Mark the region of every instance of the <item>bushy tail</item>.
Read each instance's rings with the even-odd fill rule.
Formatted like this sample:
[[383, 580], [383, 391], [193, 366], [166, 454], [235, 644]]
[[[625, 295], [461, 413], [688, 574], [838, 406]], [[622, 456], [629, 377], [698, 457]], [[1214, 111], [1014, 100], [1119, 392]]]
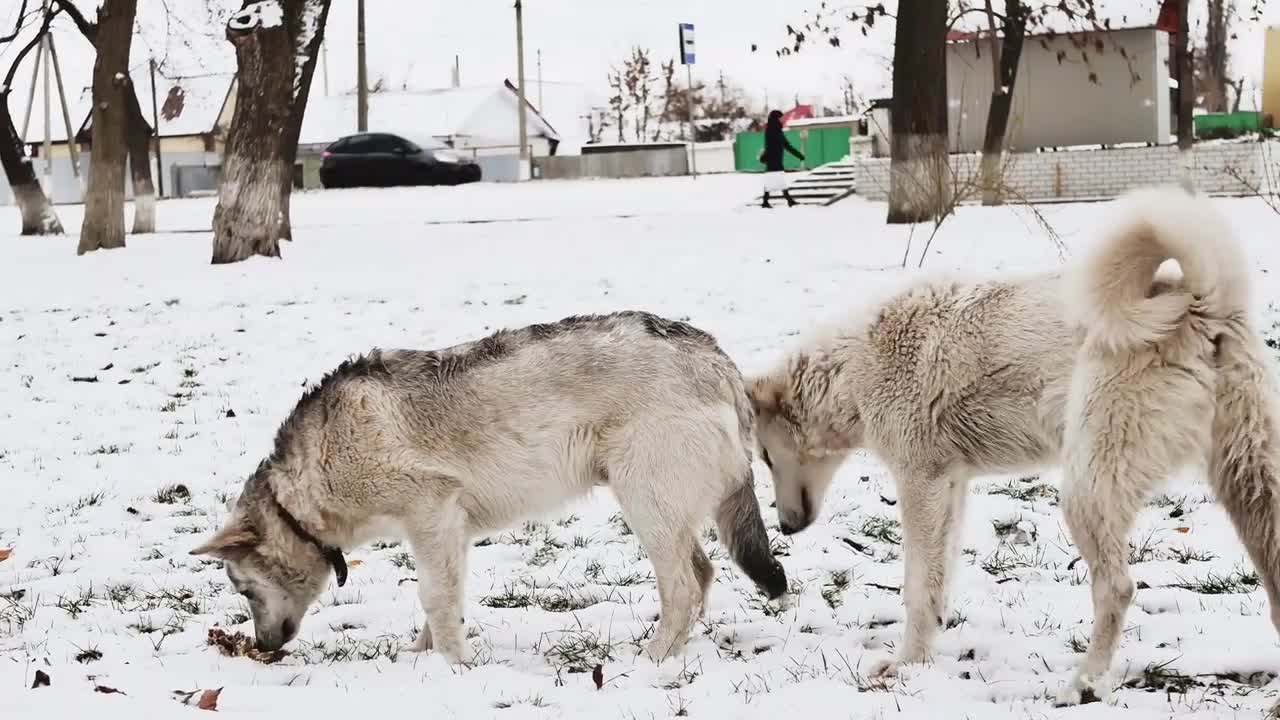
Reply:
[[1267, 350], [1247, 323], [1239, 322], [1217, 339], [1219, 370], [1209, 469], [1211, 481], [1219, 500], [1227, 511], [1267, 591], [1273, 624], [1280, 632], [1280, 410], [1277, 406], [1276, 384]]
[[[1067, 309], [1087, 332], [1090, 344], [1104, 350], [1120, 352], [1164, 339], [1183, 323], [1193, 303], [1219, 318], [1243, 311], [1247, 303], [1249, 266], [1227, 223], [1207, 197], [1194, 196], [1174, 186], [1133, 191], [1119, 201], [1124, 210], [1118, 222], [1075, 272], [1075, 297], [1068, 296]], [[1154, 278], [1159, 265], [1170, 259], [1177, 261], [1183, 274], [1180, 287], [1162, 290]]]
[[721, 543], [727, 548], [732, 559], [757, 585], [771, 599], [779, 597], [788, 589], [784, 568], [773, 556], [760, 508], [754, 489], [753, 474], [748, 465], [746, 476], [721, 502], [715, 513], [715, 518]]

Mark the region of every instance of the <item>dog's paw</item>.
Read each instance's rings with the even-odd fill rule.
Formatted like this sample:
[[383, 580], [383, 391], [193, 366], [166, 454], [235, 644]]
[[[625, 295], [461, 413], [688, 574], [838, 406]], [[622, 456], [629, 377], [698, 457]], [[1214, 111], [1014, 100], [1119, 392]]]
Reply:
[[796, 604], [796, 595], [788, 591], [773, 599], [767, 601], [767, 606], [778, 612], [787, 612], [794, 608]]
[[867, 674], [868, 679], [873, 681], [886, 682], [896, 678], [898, 675], [901, 664], [897, 658], [887, 658], [874, 662], [870, 667]]
[[410, 647], [411, 652], [426, 652], [432, 650], [434, 646], [433, 639], [429, 624], [424, 623], [421, 631]]
[[1064, 707], [1075, 706], [1099, 702], [1103, 699], [1097, 691], [1094, 681], [1081, 675], [1075, 675], [1072, 680], [1065, 685], [1058, 694], [1055, 703], [1055, 707]]
[[653, 639], [644, 646], [643, 653], [648, 658], [656, 665], [660, 665], [665, 661], [681, 654], [683, 650], [683, 643], [675, 643], [658, 639]]

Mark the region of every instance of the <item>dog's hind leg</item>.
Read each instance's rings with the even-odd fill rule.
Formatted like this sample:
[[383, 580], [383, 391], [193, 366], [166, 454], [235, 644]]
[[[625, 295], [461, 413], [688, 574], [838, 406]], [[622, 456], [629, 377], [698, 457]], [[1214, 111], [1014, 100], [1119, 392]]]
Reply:
[[1136, 590], [1127, 566], [1128, 538], [1142, 499], [1120, 492], [1111, 492], [1127, 479], [1119, 476], [1114, 468], [1097, 468], [1091, 475], [1069, 464], [1065, 469], [1062, 505], [1069, 532], [1089, 570], [1094, 619], [1086, 657], [1058, 699], [1058, 705], [1072, 705], [1098, 701], [1097, 681], [1109, 669], [1118, 643], [1127, 611]]
[[661, 605], [658, 625], [644, 652], [656, 662], [681, 653], [697, 614], [703, 592], [698, 562], [693, 559], [695, 515], [701, 508], [671, 489], [697, 486], [697, 481], [686, 481], [664, 462], [649, 462], [642, 465], [619, 464], [608, 467], [611, 488], [618, 500], [624, 517], [653, 564]]
[[1265, 349], [1251, 335], [1242, 339], [1239, 331], [1219, 337], [1220, 368], [1215, 399], [1216, 408], [1209, 461], [1209, 476], [1217, 497], [1227, 511], [1261, 579], [1268, 596], [1273, 626], [1280, 632], [1280, 425], [1276, 403], [1276, 388]]
[[692, 541], [691, 557], [694, 573], [697, 578], [701, 592], [701, 601], [699, 607], [698, 618], [705, 616], [706, 606], [711, 587], [714, 581], [715, 569], [703, 548], [696, 538]]
[[416, 524], [408, 527], [408, 538], [415, 557], [418, 573], [418, 594], [427, 619], [413, 649], [421, 651], [433, 648], [452, 663], [464, 663], [468, 660], [460, 621], [464, 594], [469, 540], [465, 513], [452, 497], [419, 514]]
[[935, 636], [944, 621], [943, 616], [947, 602], [948, 575], [958, 541], [953, 537], [961, 522], [967, 494], [968, 477], [958, 472], [939, 472], [901, 471], [894, 474], [898, 479], [904, 535], [904, 567], [903, 597], [906, 608], [906, 621], [903, 644], [893, 660], [877, 662], [869, 673], [873, 676], [894, 675], [900, 665], [925, 661]]

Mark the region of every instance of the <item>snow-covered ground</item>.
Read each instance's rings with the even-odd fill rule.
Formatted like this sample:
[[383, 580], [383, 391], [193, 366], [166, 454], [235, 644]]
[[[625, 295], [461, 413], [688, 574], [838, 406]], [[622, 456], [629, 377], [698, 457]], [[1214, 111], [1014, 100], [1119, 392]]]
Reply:
[[[898, 281], [907, 240], [914, 269], [929, 232], [884, 226], [883, 206], [851, 200], [831, 208], [748, 209], [758, 179], [733, 176], [622, 182], [590, 181], [302, 194], [292, 202], [296, 236], [280, 260], [209, 266], [211, 200], [162, 203], [158, 223], [171, 233], [129, 240], [128, 249], [76, 258], [73, 239], [0, 239], [0, 556], [0, 666], [0, 718], [136, 717], [193, 713], [173, 692], [223, 688], [217, 707], [223, 714], [316, 718], [381, 713], [429, 718], [874, 717], [1256, 717], [1280, 696], [1280, 648], [1250, 566], [1221, 511], [1195, 476], [1176, 481], [1141, 516], [1131, 559], [1140, 587], [1116, 661], [1113, 704], [1058, 710], [1048, 702], [1079, 655], [1091, 618], [1088, 587], [1056, 505], [1057, 472], [1034, 478], [982, 478], [973, 487], [949, 621], [931, 666], [911, 667], [890, 687], [869, 687], [862, 674], [901, 639], [899, 528], [893, 482], [873, 458], [859, 457], [842, 470], [819, 523], [798, 537], [778, 537], [767, 470], [758, 464], [759, 492], [778, 551], [798, 592], [792, 609], [767, 609], [708, 534], [706, 544], [719, 570], [706, 618], [684, 658], [658, 667], [636, 654], [659, 609], [651, 569], [605, 494], [483, 540], [473, 551], [465, 624], [480, 666], [457, 674], [436, 657], [406, 650], [421, 619], [410, 556], [395, 544], [352, 551], [350, 582], [324, 592], [285, 661], [272, 665], [223, 656], [205, 642], [211, 626], [252, 631], [219, 566], [186, 554], [221, 519], [222, 503], [269, 450], [275, 429], [308, 384], [349, 355], [376, 346], [442, 347], [494, 330], [578, 313], [640, 308], [689, 320], [716, 335], [747, 373], [770, 365], [797, 334], [840, 314], [885, 284]], [[933, 239], [924, 269], [987, 271], [1053, 267], [1061, 254], [1040, 220], [1024, 210], [965, 208]], [[1222, 200], [1255, 259], [1259, 308], [1270, 323], [1280, 219], [1259, 201]], [[1086, 243], [1110, 210], [1108, 204], [1043, 206], [1043, 218], [1068, 249]], [[78, 208], [59, 208], [69, 229], [79, 225]], [[596, 689], [590, 669], [602, 664], [604, 687]], [[30, 690], [38, 670], [52, 685]], [[18, 226], [6, 207], [0, 228]]]

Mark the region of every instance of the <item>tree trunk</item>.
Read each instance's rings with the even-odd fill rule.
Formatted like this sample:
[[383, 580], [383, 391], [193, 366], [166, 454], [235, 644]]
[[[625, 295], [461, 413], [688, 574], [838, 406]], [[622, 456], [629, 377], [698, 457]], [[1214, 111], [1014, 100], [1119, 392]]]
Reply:
[[128, 74], [128, 64], [137, 0], [106, 0], [98, 11], [95, 63], [93, 77], [92, 141], [91, 160], [84, 215], [77, 254], [125, 246], [124, 215], [124, 170], [126, 155], [127, 96], [134, 93]]
[[1175, 64], [1178, 80], [1178, 116], [1177, 137], [1179, 173], [1180, 185], [1189, 192], [1194, 192], [1194, 159], [1193, 155], [1194, 137], [1194, 86], [1193, 63], [1189, 34], [1188, 0], [1177, 0], [1178, 23], [1175, 44]]
[[239, 13], [228, 21], [226, 35], [237, 51], [237, 98], [227, 142], [218, 202], [213, 219], [214, 241], [212, 263], [234, 263], [254, 256], [280, 257], [279, 240], [290, 235], [289, 198], [301, 124], [329, 5], [329, 0], [271, 0], [256, 2], [245, 1]]
[[1203, 71], [1205, 108], [1211, 112], [1224, 112], [1228, 110], [1228, 88], [1231, 84], [1228, 75], [1228, 45], [1230, 14], [1234, 9], [1227, 0], [1208, 0], [1208, 19], [1206, 29], [1205, 56], [1201, 65]]
[[1003, 201], [1001, 191], [1003, 186], [1002, 165], [1004, 146], [1012, 104], [1018, 68], [1026, 31], [1026, 9], [1021, 0], [1005, 0], [1004, 40], [1001, 53], [993, 53], [993, 64], [999, 57], [999, 66], [988, 112], [981, 162], [981, 180], [984, 205], [1000, 205]]
[[948, 125], [945, 44], [948, 3], [935, 0], [901, 0], [896, 23], [893, 68], [893, 103], [891, 113], [891, 156], [888, 222], [892, 224], [919, 222], [942, 216], [948, 203], [952, 184], [947, 148]]
[[135, 91], [126, 93], [126, 115], [128, 155], [134, 195], [134, 221], [132, 234], [147, 234], [155, 232], [156, 195], [152, 179], [150, 146], [151, 140], [148, 126], [142, 112], [136, 93], [136, 87]]
[[21, 235], [44, 235], [63, 234], [64, 230], [49, 199], [40, 185], [31, 160], [25, 153], [25, 147], [14, 125], [9, 106], [9, 91], [0, 92], [0, 122], [5, 130], [5, 136], [0, 141], [0, 161], [22, 218]]
[[1178, 147], [1182, 150], [1190, 150], [1194, 141], [1194, 126], [1193, 122], [1194, 102], [1194, 85], [1189, 35], [1188, 0], [1177, 0], [1177, 16], [1178, 28], [1175, 38], [1174, 62], [1179, 86], [1178, 95], [1178, 122], [1177, 133]]

